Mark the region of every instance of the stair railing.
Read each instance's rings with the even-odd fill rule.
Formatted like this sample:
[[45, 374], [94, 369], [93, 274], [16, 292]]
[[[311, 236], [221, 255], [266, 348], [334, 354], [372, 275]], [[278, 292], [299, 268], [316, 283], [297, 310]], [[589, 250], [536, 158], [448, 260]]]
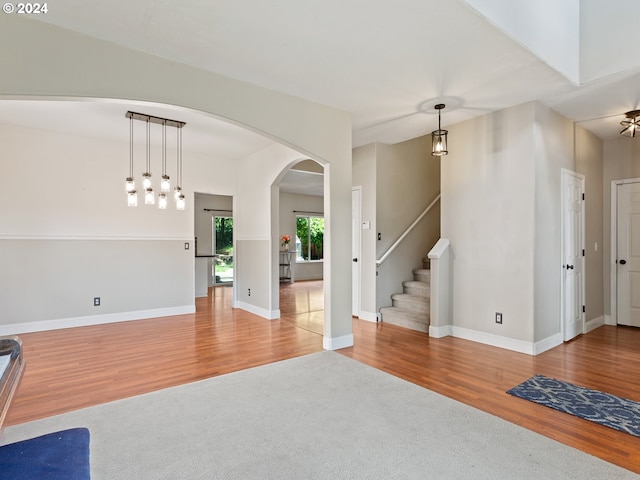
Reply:
[[379, 267], [386, 259], [398, 246], [402, 241], [417, 225], [424, 217], [433, 207], [440, 199], [441, 195], [439, 193], [437, 196], [400, 236], [387, 250], [376, 262], [376, 267]]

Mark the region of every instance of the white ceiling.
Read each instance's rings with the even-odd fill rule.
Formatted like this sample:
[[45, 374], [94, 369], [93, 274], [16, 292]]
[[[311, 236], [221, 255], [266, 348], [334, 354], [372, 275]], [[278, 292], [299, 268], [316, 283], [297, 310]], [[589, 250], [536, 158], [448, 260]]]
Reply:
[[[537, 99], [605, 139], [617, 137], [624, 111], [640, 108], [640, 68], [633, 68], [578, 87], [460, 0], [269, 0], [183, 0], [177, 3], [164, 0], [108, 0], [89, 4], [84, 0], [56, 0], [46, 15], [30, 17], [145, 52], [347, 111], [352, 117], [354, 147], [372, 142], [395, 143], [427, 134], [437, 127], [434, 104], [445, 103], [442, 120], [443, 127], [489, 112]], [[129, 130], [122, 113], [136, 105], [112, 103], [59, 103], [15, 101], [0, 108], [0, 121], [46, 128], [63, 127], [94, 136], [106, 131], [119, 131], [125, 138]], [[265, 147], [270, 141], [220, 121], [193, 112], [145, 108], [144, 112], [186, 121], [190, 126], [191, 148], [237, 158]], [[603, 19], [602, 31], [616, 30], [616, 14]], [[617, 19], [629, 14], [629, 10], [619, 9]], [[547, 0], [536, 4], [552, 8], [554, 3]], [[637, 0], [610, 0], [636, 5]], [[64, 114], [65, 122], [55, 121]]]

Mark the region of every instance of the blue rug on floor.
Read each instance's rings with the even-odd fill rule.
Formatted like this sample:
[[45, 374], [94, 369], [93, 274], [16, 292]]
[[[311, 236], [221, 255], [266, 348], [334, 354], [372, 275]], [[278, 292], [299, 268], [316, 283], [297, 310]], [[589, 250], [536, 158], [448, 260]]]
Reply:
[[567, 413], [640, 437], [640, 403], [598, 391], [540, 375], [537, 375], [506, 392], [512, 395]]
[[89, 431], [85, 428], [75, 428], [45, 435], [31, 439], [6, 445], [0, 447], [0, 475], [2, 479], [21, 480], [35, 480], [39, 479], [54, 480], [90, 480], [89, 451]]

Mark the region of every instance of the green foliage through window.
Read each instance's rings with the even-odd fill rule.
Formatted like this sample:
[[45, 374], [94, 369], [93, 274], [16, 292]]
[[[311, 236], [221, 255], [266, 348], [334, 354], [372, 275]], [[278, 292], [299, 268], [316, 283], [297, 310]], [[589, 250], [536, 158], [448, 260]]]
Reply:
[[296, 246], [298, 260], [302, 259], [307, 261], [312, 260], [319, 260], [323, 259], [324, 217], [302, 216], [296, 217]]

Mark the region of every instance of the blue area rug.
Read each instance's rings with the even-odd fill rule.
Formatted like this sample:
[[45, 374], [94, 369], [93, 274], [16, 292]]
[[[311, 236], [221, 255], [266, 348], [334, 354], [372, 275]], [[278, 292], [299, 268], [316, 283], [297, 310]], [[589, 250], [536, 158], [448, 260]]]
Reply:
[[576, 416], [640, 437], [640, 403], [598, 391], [540, 375], [537, 375], [506, 392], [512, 395]]
[[45, 435], [31, 439], [6, 445], [0, 447], [0, 478], [15, 480], [35, 480], [39, 479], [54, 480], [90, 480], [89, 449], [90, 434], [86, 428], [75, 428]]

